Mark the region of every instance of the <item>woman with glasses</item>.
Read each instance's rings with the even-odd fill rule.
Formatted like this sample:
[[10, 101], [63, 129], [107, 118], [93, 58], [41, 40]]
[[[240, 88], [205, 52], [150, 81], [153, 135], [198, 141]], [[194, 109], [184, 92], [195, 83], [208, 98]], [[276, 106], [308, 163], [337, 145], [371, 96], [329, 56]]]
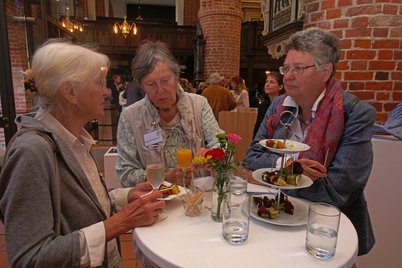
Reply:
[[[132, 64], [133, 75], [146, 94], [145, 98], [126, 108], [121, 115], [118, 127], [117, 139], [118, 159], [116, 165], [116, 172], [124, 186], [134, 186], [146, 179], [146, 172], [147, 160], [156, 155], [163, 155], [165, 167], [165, 180], [176, 183], [176, 178], [182, 178], [181, 168], [177, 168], [176, 151], [179, 141], [185, 141], [191, 150], [193, 156], [206, 150], [204, 148], [211, 148], [219, 146], [216, 135], [223, 132], [219, 127], [211, 108], [206, 98], [199, 95], [185, 92], [179, 83], [180, 72], [182, 68], [164, 43], [158, 41], [154, 43], [147, 40], [138, 48]], [[191, 169], [187, 169], [187, 182], [191, 177]], [[181, 180], [177, 180], [181, 185]]]
[[[157, 200], [163, 195], [157, 192], [142, 196], [152, 190], [152, 186], [146, 183], [141, 184], [133, 188], [118, 189], [108, 192], [100, 176], [95, 162], [90, 153], [91, 147], [96, 143], [83, 127], [89, 121], [103, 116], [105, 100], [109, 95], [105, 80], [108, 71], [109, 59], [104, 55], [78, 45], [58, 41], [45, 44], [35, 52], [30, 69], [26, 73], [28, 79], [34, 83], [38, 91], [38, 111], [17, 117], [16, 122], [21, 129], [7, 150], [4, 167], [0, 176], [0, 219], [5, 223], [7, 254], [11, 267], [122, 267], [117, 237], [136, 227], [150, 225], [156, 222], [166, 202]], [[120, 212], [116, 212], [115, 207], [122, 207]]]
[[[334, 76], [339, 58], [339, 40], [335, 35], [320, 29], [312, 28], [292, 34], [285, 46], [287, 54], [283, 65], [279, 70], [284, 76], [284, 85], [286, 89], [286, 94], [274, 100], [268, 110], [257, 134], [249, 149], [246, 161], [250, 168], [255, 169], [279, 166], [281, 160], [279, 155], [268, 150], [258, 144], [259, 140], [272, 138], [283, 139], [285, 131], [283, 123], [290, 124], [287, 139], [298, 141], [310, 145], [310, 150], [292, 155], [287, 161], [287, 165], [296, 160], [303, 166], [304, 174], [314, 182], [310, 187], [286, 192], [289, 194], [316, 202], [324, 202], [337, 206], [352, 222], [357, 230], [359, 241], [359, 255], [367, 254], [374, 244], [374, 236], [364, 195], [364, 189], [371, 171], [373, 156], [371, 140], [371, 129], [375, 120], [375, 109], [367, 103], [359, 100], [355, 97], [341, 88], [341, 83]], [[287, 113], [281, 113], [288, 110], [293, 114]]]

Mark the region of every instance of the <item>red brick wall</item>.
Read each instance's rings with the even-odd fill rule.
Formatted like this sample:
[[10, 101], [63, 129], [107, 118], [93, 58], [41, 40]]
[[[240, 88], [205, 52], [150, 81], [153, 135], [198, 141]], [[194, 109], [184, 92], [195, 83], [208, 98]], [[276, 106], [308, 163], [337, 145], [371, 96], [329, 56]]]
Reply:
[[344, 81], [342, 86], [360, 98], [369, 101], [377, 110], [377, 121], [383, 123], [392, 109], [402, 100], [402, 0], [340, 0], [336, 1], [328, 0], [304, 0], [306, 9], [305, 27], [317, 26], [331, 31], [341, 38], [341, 58], [337, 68], [337, 77]]
[[[10, 60], [11, 64], [12, 80], [14, 91], [14, 95], [16, 111], [17, 114], [26, 113], [30, 108], [30, 101], [26, 97], [23, 82], [23, 76], [20, 72], [26, 70], [28, 66], [25, 37], [25, 30], [23, 22], [14, 22], [12, 18], [14, 16], [24, 16], [23, 9], [24, 11], [23, 1], [14, 1], [5, 1], [5, 9], [7, 24], [8, 37], [10, 52]], [[5, 146], [3, 129], [0, 129], [0, 151], [4, 150]], [[0, 86], [4, 86], [3, 82]]]
[[200, 0], [185, 0], [184, 3], [184, 10], [183, 14], [184, 20], [184, 25], [189, 26], [193, 26], [197, 25], [198, 17], [198, 11], [200, 7]]
[[242, 17], [241, 4], [241, 0], [222, 0], [218, 1], [210, 0], [200, 0], [199, 20], [205, 38], [204, 57], [204, 64], [205, 78], [208, 78], [210, 73], [218, 72], [228, 78], [239, 75], [240, 59], [240, 38]]

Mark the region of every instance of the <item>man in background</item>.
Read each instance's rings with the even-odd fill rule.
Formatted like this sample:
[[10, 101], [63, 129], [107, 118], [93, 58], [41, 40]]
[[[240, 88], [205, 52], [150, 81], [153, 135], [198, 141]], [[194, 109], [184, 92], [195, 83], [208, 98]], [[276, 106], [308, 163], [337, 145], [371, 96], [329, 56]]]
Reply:
[[210, 85], [204, 89], [201, 95], [207, 98], [208, 102], [212, 109], [215, 117], [218, 121], [218, 116], [220, 111], [228, 111], [232, 110], [236, 108], [236, 102], [234, 98], [232, 93], [226, 88], [220, 85], [225, 78], [218, 73], [212, 73], [209, 78], [207, 82]]

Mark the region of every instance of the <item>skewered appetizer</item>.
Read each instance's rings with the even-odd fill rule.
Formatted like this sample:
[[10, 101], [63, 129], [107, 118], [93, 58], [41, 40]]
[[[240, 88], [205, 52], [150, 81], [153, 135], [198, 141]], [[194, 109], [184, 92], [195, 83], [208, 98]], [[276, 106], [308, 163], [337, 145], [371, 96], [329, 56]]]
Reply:
[[163, 194], [163, 198], [165, 198], [169, 196], [170, 195], [177, 194], [181, 191], [180, 190], [177, 184], [171, 184], [170, 186], [163, 184], [162, 183], [158, 189], [158, 191], [159, 191]]
[[278, 149], [282, 149], [286, 148], [285, 144], [282, 141], [278, 140], [270, 140], [270, 139], [266, 141], [266, 146], [272, 148]]
[[302, 165], [298, 162], [293, 162], [293, 164], [287, 167], [283, 168], [279, 170], [270, 171], [266, 171], [262, 173], [262, 180], [265, 182], [275, 185], [280, 186], [293, 185], [297, 186], [299, 183], [299, 178], [300, 180], [302, 173], [303, 175], [303, 169]]
[[[276, 195], [274, 200], [274, 198], [271, 199], [266, 196], [262, 197], [258, 196], [253, 196], [253, 200], [255, 204], [258, 209], [257, 211], [257, 215], [263, 218], [273, 219], [279, 216], [281, 212], [277, 210], [278, 195]], [[286, 214], [287, 213], [291, 215], [295, 214], [294, 213], [294, 207], [292, 203], [288, 200], [288, 196], [281, 193], [280, 201], [279, 206], [279, 210], [284, 210]]]

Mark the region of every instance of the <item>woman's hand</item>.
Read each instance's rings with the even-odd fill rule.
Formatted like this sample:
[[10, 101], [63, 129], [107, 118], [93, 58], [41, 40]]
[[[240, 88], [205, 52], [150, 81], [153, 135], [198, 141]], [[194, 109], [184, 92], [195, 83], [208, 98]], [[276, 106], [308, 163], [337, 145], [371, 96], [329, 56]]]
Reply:
[[115, 214], [111, 217], [104, 221], [106, 236], [106, 241], [109, 241], [122, 234], [128, 231], [137, 227], [150, 225], [154, 224], [157, 220], [160, 214], [165, 206], [165, 201], [158, 199], [163, 197], [161, 192], [157, 191], [144, 196], [140, 197], [123, 207], [121, 211]]
[[[313, 181], [315, 181], [320, 178], [328, 176], [327, 175], [327, 170], [325, 166], [323, 166], [320, 162], [310, 159], [306, 158], [302, 158], [295, 161], [298, 162], [302, 165], [303, 169], [303, 174], [307, 176]], [[288, 165], [289, 161], [285, 164]]]
[[128, 203], [130, 203], [144, 195], [152, 191], [153, 189], [152, 185], [147, 182], [143, 182], [138, 184], [137, 185], [129, 190], [127, 197]]

